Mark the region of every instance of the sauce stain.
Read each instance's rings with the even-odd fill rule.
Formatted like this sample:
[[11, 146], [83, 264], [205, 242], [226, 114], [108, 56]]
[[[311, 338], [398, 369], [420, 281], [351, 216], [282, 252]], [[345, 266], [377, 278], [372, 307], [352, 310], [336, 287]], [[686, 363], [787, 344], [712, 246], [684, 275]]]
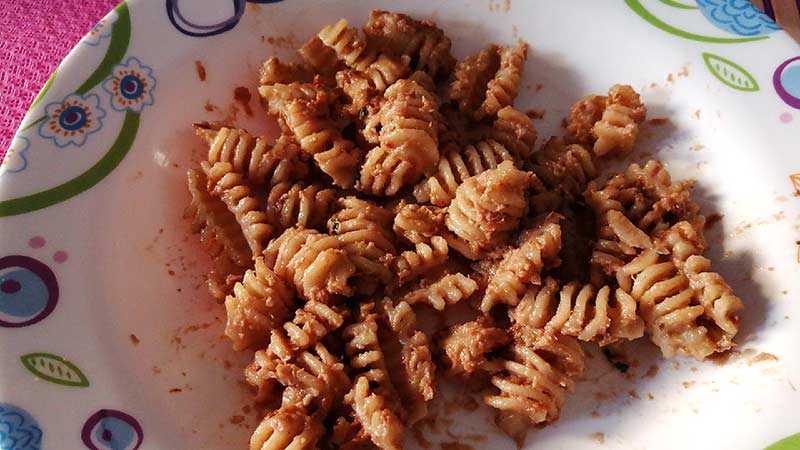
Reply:
[[253, 112], [250, 106], [250, 101], [252, 97], [250, 90], [246, 87], [239, 86], [235, 88], [234, 93], [234, 100], [241, 104], [247, 116], [251, 117], [253, 116]]
[[196, 59], [195, 64], [196, 72], [198, 77], [200, 81], [206, 81], [207, 77], [206, 69], [205, 68], [202, 62]]

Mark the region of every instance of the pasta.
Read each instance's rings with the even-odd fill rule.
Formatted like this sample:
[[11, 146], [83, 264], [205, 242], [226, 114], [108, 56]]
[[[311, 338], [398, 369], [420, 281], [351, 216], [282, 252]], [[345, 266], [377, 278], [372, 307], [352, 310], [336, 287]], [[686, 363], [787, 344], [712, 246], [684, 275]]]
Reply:
[[418, 21], [404, 14], [393, 13], [385, 11], [371, 11], [367, 23], [364, 28], [367, 38], [379, 48], [385, 49], [395, 55], [408, 58], [411, 64], [412, 69], [424, 71], [434, 79], [447, 77], [455, 64], [455, 60], [450, 53], [451, 43], [450, 39], [446, 37], [443, 31], [430, 21]]
[[495, 421], [506, 433], [520, 441], [530, 425], [557, 420], [566, 394], [573, 390], [575, 381], [583, 372], [585, 365], [585, 356], [574, 337], [549, 334], [523, 326], [515, 325], [512, 329], [515, 341], [507, 347], [507, 354], [505, 358], [491, 361], [485, 365], [485, 370], [494, 373], [490, 381], [499, 391], [495, 394], [485, 396], [484, 401], [498, 411]]
[[263, 258], [259, 257], [255, 262], [255, 268], [247, 271], [241, 282], [236, 283], [233, 289], [233, 294], [228, 296], [225, 301], [225, 305], [227, 313], [227, 322], [225, 333], [233, 342], [234, 350], [241, 351], [265, 340], [273, 329], [286, 319], [293, 301], [292, 293], [277, 276], [274, 272], [267, 267]]
[[379, 112], [381, 119], [380, 146], [372, 149], [367, 155], [357, 189], [372, 195], [394, 196], [403, 186], [415, 183], [422, 175], [433, 172], [440, 156], [438, 148], [438, 137], [434, 112], [438, 107], [438, 99], [417, 82], [409, 80], [400, 80], [386, 91], [384, 104]]
[[443, 362], [447, 370], [448, 375], [456, 377], [470, 375], [482, 368], [487, 361], [487, 355], [498, 349], [506, 346], [510, 341], [510, 337], [505, 329], [490, 326], [485, 319], [478, 319], [473, 321], [453, 326], [447, 329], [439, 341], [439, 346], [443, 354]]
[[469, 248], [476, 251], [503, 244], [508, 238], [526, 212], [527, 204], [526, 190], [534, 183], [534, 175], [516, 169], [511, 161], [502, 162], [496, 169], [488, 170], [467, 180], [458, 187], [455, 197], [449, 206], [445, 220], [447, 228], [468, 244]]
[[606, 345], [623, 340], [634, 340], [644, 335], [644, 323], [637, 313], [637, 302], [627, 293], [620, 289], [613, 290], [607, 285], [597, 290], [591, 284], [581, 285], [577, 282], [570, 282], [559, 289], [558, 283], [552, 278], [547, 278], [540, 286], [530, 286], [517, 306], [510, 311], [511, 321], [536, 329], [542, 329], [551, 334], [560, 333], [569, 336], [573, 336], [583, 341], [597, 341], [601, 345]]
[[402, 299], [411, 304], [424, 303], [428, 304], [438, 311], [442, 311], [446, 306], [453, 305], [469, 297], [478, 290], [478, 283], [461, 273], [455, 274], [448, 274], [443, 276], [429, 285], [406, 294]]
[[274, 231], [273, 227], [269, 224], [266, 213], [260, 210], [257, 199], [253, 195], [253, 191], [246, 183], [243, 176], [233, 171], [233, 165], [225, 162], [217, 162], [213, 166], [208, 162], [204, 162], [202, 168], [207, 178], [210, 192], [221, 199], [240, 224], [243, 234], [254, 256], [261, 253]]
[[252, 137], [246, 130], [231, 128], [205, 123], [195, 123], [194, 127], [197, 134], [209, 144], [208, 161], [212, 165], [218, 162], [232, 163], [233, 171], [244, 176], [251, 185], [271, 185], [307, 177], [309, 170], [308, 165], [300, 159], [299, 149], [292, 138], [282, 135], [271, 148], [263, 137]]
[[567, 121], [567, 129], [573, 139], [582, 144], [590, 146], [595, 155], [602, 156], [609, 154], [627, 154], [633, 149], [633, 145], [638, 134], [639, 126], [646, 118], [646, 110], [638, 95], [629, 85], [615, 85], [610, 88], [607, 96], [591, 95], [579, 101], [572, 106]]
[[[664, 356], [669, 358], [677, 354], [689, 356], [701, 360], [713, 353], [727, 350], [732, 344], [732, 339], [738, 328], [738, 312], [742, 306], [740, 300], [732, 294], [731, 289], [718, 274], [707, 272], [710, 265], [707, 259], [694, 255], [687, 260], [688, 272], [684, 273], [677, 268], [667, 255], [661, 255], [655, 250], [649, 249], [618, 270], [617, 277], [621, 288], [637, 301], [641, 315], [653, 342], [660, 347]], [[691, 275], [691, 281], [686, 275]]]
[[319, 301], [324, 303], [329, 301], [336, 295], [349, 295], [353, 292], [348, 283], [350, 277], [354, 274], [356, 269], [336, 237], [301, 228], [289, 228], [271, 242], [264, 252], [265, 261], [270, 268], [288, 284], [295, 286], [298, 294], [304, 299]]
[[601, 173], [612, 157], [624, 157], [633, 152], [647, 112], [638, 93], [628, 85], [613, 85], [605, 95], [590, 95], [573, 104], [564, 123], [564, 136], [548, 136], [540, 146], [532, 117], [517, 106], [529, 44], [491, 45], [457, 62], [451, 53], [452, 41], [434, 22], [387, 11], [373, 11], [361, 30], [343, 19], [325, 27], [301, 47], [295, 60], [270, 57], [260, 67], [257, 83], [263, 109], [276, 121], [281, 133], [274, 142], [229, 123], [195, 122], [194, 132], [207, 148], [201, 162], [187, 174], [191, 200], [185, 214], [211, 261], [207, 282], [211, 295], [226, 308], [225, 334], [235, 350], [254, 352], [243, 374], [263, 412], [250, 440], [250, 450], [338, 449], [343, 450], [402, 449], [407, 430], [431, 417], [438, 394], [437, 365], [449, 380], [482, 390], [499, 428], [521, 443], [527, 429], [555, 421], [587, 362], [581, 346], [608, 346], [647, 336], [667, 359], [680, 354], [701, 360], [734, 347], [744, 304], [720, 273], [713, 272], [703, 232], [705, 220], [691, 194], [692, 181], [674, 181], [661, 161], [630, 165], [620, 173]]
[[186, 211], [185, 215], [193, 220], [192, 231], [200, 234], [200, 240], [206, 251], [212, 259], [212, 269], [207, 276], [207, 284], [209, 291], [214, 298], [221, 302], [237, 281], [240, 281], [251, 260], [251, 252], [248, 244], [235, 217], [221, 200], [210, 195], [206, 190], [207, 181], [202, 171], [192, 169], [187, 173], [188, 185], [192, 200]]
[[330, 93], [308, 84], [293, 83], [261, 86], [258, 91], [267, 103], [269, 112], [280, 116], [287, 129], [294, 135], [303, 151], [313, 157], [319, 168], [333, 180], [333, 184], [343, 188], [352, 188], [363, 153], [352, 142], [342, 137], [336, 126], [328, 116], [328, 105]]
[[518, 304], [526, 289], [526, 285], [540, 285], [540, 275], [543, 269], [557, 265], [558, 257], [561, 247], [561, 230], [559, 224], [560, 216], [552, 214], [540, 218], [529, 228], [521, 233], [518, 247], [508, 251], [497, 266], [489, 279], [485, 294], [480, 306], [482, 312], [487, 313], [500, 303], [513, 306]]
[[357, 271], [356, 277], [360, 279], [361, 292], [372, 293], [376, 288], [374, 280], [386, 285], [391, 280], [392, 274], [389, 269], [389, 265], [395, 254], [394, 236], [391, 231], [392, 217], [389, 211], [370, 202], [350, 196], [339, 200], [339, 205], [343, 208], [333, 216], [328, 223], [328, 231], [340, 241]]
[[293, 183], [289, 182], [282, 182], [273, 186], [267, 194], [266, 211], [269, 223], [277, 230], [282, 230], [295, 226], [301, 226], [305, 228], [317, 228], [324, 224], [330, 215], [334, 206], [337, 194], [334, 189], [326, 188], [321, 184], [306, 185], [302, 182]]

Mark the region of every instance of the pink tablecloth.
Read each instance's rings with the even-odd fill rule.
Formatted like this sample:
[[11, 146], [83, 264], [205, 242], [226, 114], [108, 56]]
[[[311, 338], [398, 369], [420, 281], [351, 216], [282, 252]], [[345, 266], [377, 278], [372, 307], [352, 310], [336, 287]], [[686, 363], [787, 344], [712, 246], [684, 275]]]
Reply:
[[5, 153], [16, 130], [25, 112], [51, 73], [68, 52], [93, 25], [117, 4], [120, 0], [0, 0], [0, 162]]

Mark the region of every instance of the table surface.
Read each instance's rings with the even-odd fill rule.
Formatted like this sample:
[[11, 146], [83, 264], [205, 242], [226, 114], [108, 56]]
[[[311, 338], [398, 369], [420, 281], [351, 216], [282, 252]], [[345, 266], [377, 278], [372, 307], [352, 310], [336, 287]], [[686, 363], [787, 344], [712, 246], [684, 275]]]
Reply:
[[5, 153], [27, 109], [52, 72], [85, 33], [101, 18], [117, 4], [120, 0], [0, 0], [0, 162]]

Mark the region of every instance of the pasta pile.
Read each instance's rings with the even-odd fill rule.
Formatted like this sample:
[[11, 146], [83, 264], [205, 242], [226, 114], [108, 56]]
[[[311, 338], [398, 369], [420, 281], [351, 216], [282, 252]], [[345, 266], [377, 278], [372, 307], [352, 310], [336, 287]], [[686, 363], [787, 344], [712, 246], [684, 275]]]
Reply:
[[[742, 303], [704, 255], [703, 218], [691, 196], [689, 182], [674, 182], [660, 161], [636, 164], [604, 181], [598, 178], [605, 160], [631, 153], [647, 110], [631, 86], [615, 85], [604, 96], [592, 95], [576, 102], [567, 116], [565, 136], [553, 136], [537, 147], [537, 133], [529, 116], [514, 108], [529, 46], [490, 46], [458, 62], [450, 53], [451, 41], [434, 23], [384, 11], [373, 11], [363, 29], [351, 28], [344, 19], [325, 27], [299, 50], [301, 61], [288, 63], [272, 57], [262, 65], [259, 90], [264, 108], [278, 119], [282, 133], [274, 143], [227, 124], [197, 123], [196, 133], [209, 147], [207, 160], [188, 174], [193, 227], [214, 262], [207, 281], [211, 294], [227, 308], [226, 333], [236, 351], [256, 351], [244, 375], [259, 400], [274, 406], [252, 435], [250, 450], [361, 448], [402, 449], [404, 430], [425, 418], [440, 377], [484, 383], [486, 404], [495, 409], [497, 426], [519, 441], [530, 427], [554, 421], [586, 364], [582, 345], [604, 345], [648, 337], [667, 358], [680, 354], [700, 360], [733, 347]], [[454, 304], [472, 312], [472, 319], [427, 333], [417, 326], [417, 311], [447, 314]]]

